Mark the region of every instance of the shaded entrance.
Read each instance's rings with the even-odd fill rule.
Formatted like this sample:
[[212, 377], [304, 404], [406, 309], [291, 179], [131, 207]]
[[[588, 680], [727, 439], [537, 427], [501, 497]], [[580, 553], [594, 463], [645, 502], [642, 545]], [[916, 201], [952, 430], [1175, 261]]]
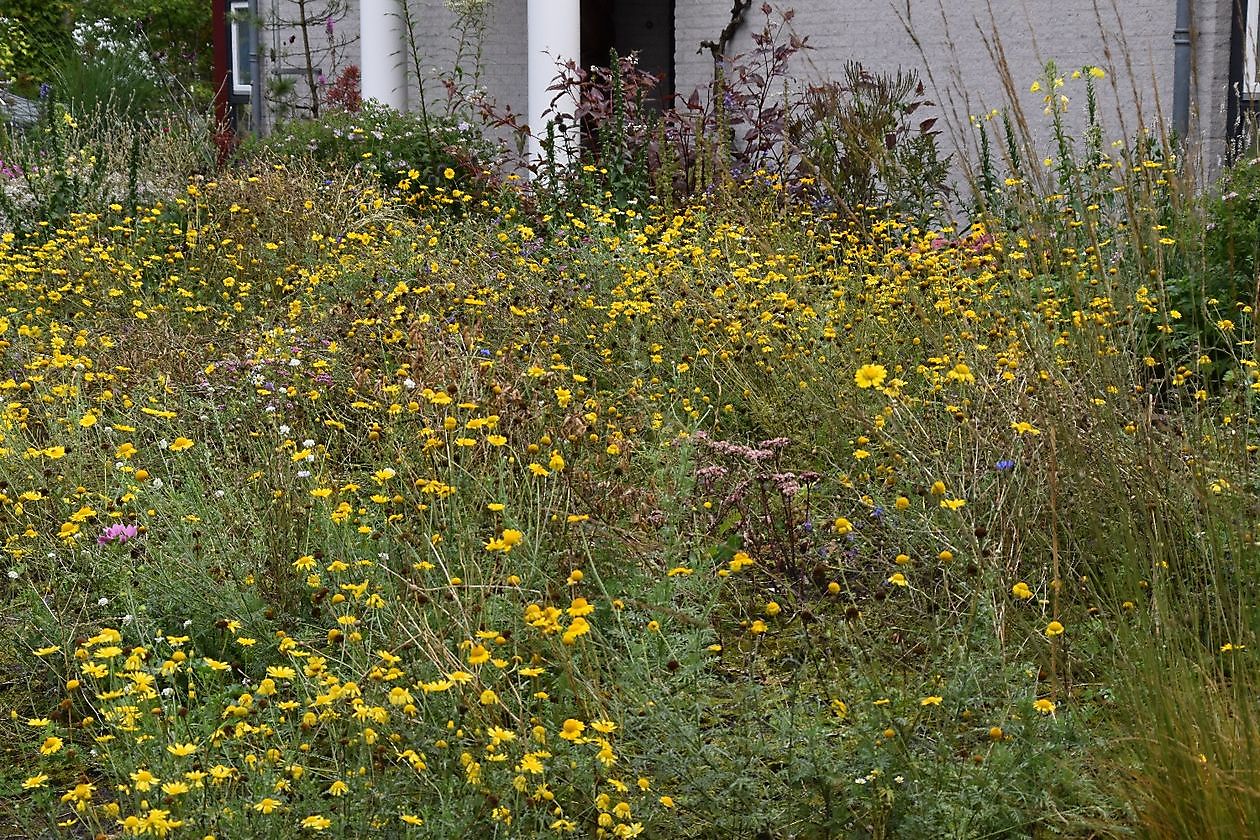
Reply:
[[675, 0], [581, 0], [581, 48], [580, 61], [583, 67], [609, 66], [610, 50], [615, 49], [620, 57], [636, 51], [639, 55], [639, 67], [661, 79], [656, 91], [655, 106], [667, 104], [675, 89], [674, 38]]

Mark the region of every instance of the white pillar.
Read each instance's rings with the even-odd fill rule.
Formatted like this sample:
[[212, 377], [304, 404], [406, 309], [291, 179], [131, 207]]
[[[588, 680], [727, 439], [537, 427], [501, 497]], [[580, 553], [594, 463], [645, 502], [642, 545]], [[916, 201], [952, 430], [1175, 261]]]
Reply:
[[[569, 127], [573, 128], [572, 119], [575, 103], [568, 101], [557, 102], [552, 114], [545, 118], [543, 113], [552, 108], [551, 103], [558, 92], [548, 90], [557, 74], [559, 66], [571, 60], [577, 62], [580, 58], [580, 0], [528, 0], [527, 15], [527, 47], [528, 123], [532, 136], [530, 144], [531, 155], [537, 159], [542, 153], [541, 143], [547, 136], [547, 122], [560, 112], [569, 115]], [[563, 162], [563, 154], [560, 148], [565, 140], [558, 132], [556, 138], [558, 162]], [[571, 132], [569, 142], [576, 141], [576, 132]]]
[[398, 110], [405, 110], [407, 106], [407, 41], [404, 22], [399, 0], [361, 0], [359, 9], [360, 23], [360, 47], [361, 93], [364, 100], [373, 99]]

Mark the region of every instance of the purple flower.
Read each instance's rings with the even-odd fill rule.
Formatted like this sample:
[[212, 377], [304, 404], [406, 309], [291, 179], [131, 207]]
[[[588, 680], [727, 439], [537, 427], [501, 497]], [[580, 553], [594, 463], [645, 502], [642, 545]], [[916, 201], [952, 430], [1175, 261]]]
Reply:
[[997, 462], [995, 466], [998, 471], [1007, 471], [1013, 469], [1015, 465], [1015, 461], [1011, 459], [1002, 459]]
[[139, 530], [138, 526], [133, 524], [125, 525], [121, 523], [115, 523], [107, 528], [98, 536], [97, 541], [99, 545], [106, 545], [113, 542], [124, 543], [138, 535]]

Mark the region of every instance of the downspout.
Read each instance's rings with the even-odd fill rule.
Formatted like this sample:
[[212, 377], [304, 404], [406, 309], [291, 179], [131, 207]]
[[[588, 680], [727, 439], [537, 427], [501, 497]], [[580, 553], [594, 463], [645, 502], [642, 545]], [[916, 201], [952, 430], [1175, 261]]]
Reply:
[[258, 6], [260, 0], [255, 0], [252, 10], [250, 24], [254, 34], [254, 48], [250, 57], [252, 86], [250, 102], [251, 106], [251, 126], [256, 137], [260, 138], [266, 135], [263, 123], [264, 108], [263, 101], [264, 84], [263, 79], [263, 48], [261, 20], [261, 11]]
[[1189, 131], [1191, 68], [1191, 37], [1190, 30], [1191, 0], [1177, 0], [1175, 24], [1173, 39], [1175, 50], [1173, 84], [1173, 130], [1178, 140], [1184, 143]]

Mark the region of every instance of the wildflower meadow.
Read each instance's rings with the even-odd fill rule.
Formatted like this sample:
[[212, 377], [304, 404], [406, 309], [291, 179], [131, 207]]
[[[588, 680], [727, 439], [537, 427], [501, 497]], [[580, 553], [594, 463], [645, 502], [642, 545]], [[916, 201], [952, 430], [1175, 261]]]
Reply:
[[[903, 190], [909, 157], [871, 161], [861, 201], [829, 187], [857, 179], [797, 154], [724, 141], [733, 112], [637, 131], [620, 74], [609, 73], [614, 107], [568, 170], [519, 174], [469, 159], [454, 118], [419, 158], [372, 134], [372, 108], [301, 125], [216, 166], [207, 132], [169, 118], [154, 140], [120, 142], [50, 96], [40, 126], [4, 134], [0, 247], [0, 818], [5, 837], [590, 837], [717, 838], [1244, 837], [1260, 817], [1257, 614], [1256, 267], [1260, 167], [1247, 161], [1202, 184], [1193, 158], [1162, 134], [1104, 138], [1092, 110], [1101, 68], [1042, 73], [1048, 152], [999, 111], [975, 117], [971, 188], [925, 193], [922, 177]], [[61, 170], [22, 154], [32, 131], [61, 142]], [[652, 130], [692, 152], [638, 154]], [[1065, 127], [1066, 108], [1089, 108], [1083, 132]]]

